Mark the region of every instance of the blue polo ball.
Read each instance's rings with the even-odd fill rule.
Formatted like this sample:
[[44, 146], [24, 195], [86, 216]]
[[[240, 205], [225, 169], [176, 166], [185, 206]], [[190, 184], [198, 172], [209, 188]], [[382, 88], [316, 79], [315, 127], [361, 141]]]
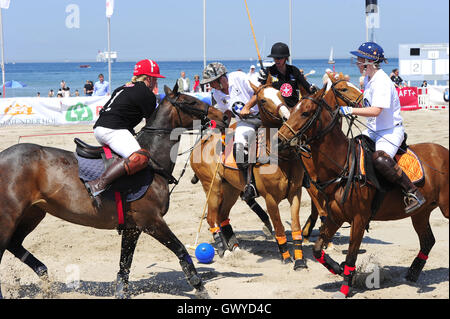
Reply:
[[195, 251], [195, 255], [197, 259], [200, 263], [211, 263], [214, 257], [215, 253], [215, 251], [212, 245], [208, 243], [201, 243], [196, 247]]

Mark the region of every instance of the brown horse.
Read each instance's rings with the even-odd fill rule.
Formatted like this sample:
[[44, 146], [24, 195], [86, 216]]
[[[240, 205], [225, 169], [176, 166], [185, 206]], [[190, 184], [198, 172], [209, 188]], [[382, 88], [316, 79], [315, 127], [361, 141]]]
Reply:
[[[73, 152], [60, 149], [25, 143], [13, 145], [0, 153], [0, 239], [0, 260], [6, 249], [31, 268], [39, 277], [47, 278], [47, 267], [23, 247], [22, 243], [26, 236], [35, 229], [47, 213], [72, 223], [102, 229], [115, 229], [118, 225], [118, 218], [114, 201], [104, 199], [102, 207], [98, 209], [94, 206], [86, 189], [78, 174], [78, 162]], [[193, 97], [185, 94], [178, 94], [165, 87], [166, 96], [138, 134], [137, 139], [141, 146], [149, 151], [152, 156], [151, 160], [161, 165], [160, 171], [166, 174], [155, 174], [153, 181], [141, 199], [129, 203], [129, 208], [125, 214], [125, 228], [122, 234], [122, 244], [120, 260], [120, 270], [117, 276], [116, 297], [128, 297], [128, 279], [134, 251], [141, 232], [149, 234], [169, 249], [178, 257], [183, 271], [190, 285], [203, 296], [207, 296], [203, 284], [185, 247], [171, 231], [163, 218], [169, 208], [169, 193], [167, 176], [171, 176], [175, 164], [170, 155], [172, 148], [178, 147], [179, 138], [169, 138], [173, 129], [179, 127], [192, 128], [194, 120], [200, 120], [205, 125], [210, 119], [222, 123], [222, 113]]]
[[[394, 187], [386, 193], [382, 203], [377, 197], [374, 203], [379, 203], [380, 207], [372, 213], [371, 206], [377, 191], [372, 185], [352, 180], [346, 200], [346, 182], [339, 182], [351, 168], [354, 161], [348, 156], [353, 141], [342, 132], [342, 121], [338, 111], [340, 105], [356, 105], [360, 98], [360, 93], [358, 89], [344, 80], [341, 73], [339, 80], [330, 77], [333, 83], [330, 89], [326, 91], [326, 87], [310, 98], [303, 100], [297, 109], [279, 131], [279, 138], [282, 143], [291, 145], [296, 140], [309, 145], [311, 161], [304, 161], [307, 171], [320, 189], [320, 200], [328, 215], [313, 249], [314, 257], [329, 270], [344, 277], [344, 282], [336, 297], [349, 296], [358, 252], [365, 230], [370, 220], [387, 221], [410, 217], [420, 242], [420, 251], [407, 272], [406, 279], [416, 282], [424, 266], [429, 253], [435, 241], [429, 222], [430, 212], [438, 206], [445, 218], [449, 218], [449, 150], [440, 145], [431, 143], [414, 144], [409, 146], [418, 156], [423, 164], [425, 179], [418, 187], [426, 199], [426, 203], [418, 210], [408, 215], [404, 210], [405, 206], [402, 193], [399, 187]], [[340, 265], [321, 250], [325, 243], [329, 241], [344, 222], [351, 223], [351, 233], [348, 253], [344, 264]]]
[[[207, 199], [208, 207], [207, 220], [220, 256], [224, 254], [226, 250], [232, 251], [239, 245], [228, 219], [230, 211], [243, 189], [246, 183], [240, 171], [220, 164], [221, 160], [221, 134], [213, 134], [203, 138], [202, 142], [197, 145], [191, 156], [191, 167], [202, 183], [203, 188], [206, 194], [210, 194]], [[302, 240], [299, 214], [301, 193], [302, 189], [303, 169], [296, 153], [287, 150], [278, 154], [278, 165], [256, 163], [253, 169], [256, 187], [259, 193], [265, 200], [267, 211], [274, 226], [276, 238], [283, 262], [293, 262], [287, 244], [285, 230], [280, 217], [278, 205], [284, 199], [289, 199], [292, 224], [292, 235], [294, 243], [294, 269], [307, 268], [302, 249]], [[257, 97], [263, 128], [280, 127], [284, 118], [289, 117], [289, 110], [284, 103], [280, 92], [271, 86], [271, 78], [270, 75], [267, 84], [259, 87], [251, 85]], [[270, 136], [266, 133], [266, 149], [264, 153], [270, 154]], [[267, 170], [270, 166], [272, 171]]]

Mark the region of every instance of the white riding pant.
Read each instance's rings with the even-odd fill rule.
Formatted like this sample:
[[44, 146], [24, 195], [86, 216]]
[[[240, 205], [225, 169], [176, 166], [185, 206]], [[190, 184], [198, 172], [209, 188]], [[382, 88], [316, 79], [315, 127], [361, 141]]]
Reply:
[[364, 131], [363, 133], [371, 138], [375, 142], [376, 146], [376, 151], [383, 151], [388, 154], [393, 159], [403, 141], [404, 137], [404, 128], [401, 124], [392, 128], [378, 131], [376, 132], [369, 130]]
[[235, 137], [234, 144], [240, 143], [244, 145], [247, 149], [248, 147], [249, 138], [250, 139], [254, 141], [256, 138], [256, 133], [255, 126], [244, 121], [238, 121], [237, 124], [235, 132]]
[[99, 143], [103, 145], [108, 145], [111, 149], [122, 157], [127, 158], [133, 153], [141, 149], [141, 147], [129, 130], [125, 129], [112, 129], [99, 126], [94, 129], [94, 135]]

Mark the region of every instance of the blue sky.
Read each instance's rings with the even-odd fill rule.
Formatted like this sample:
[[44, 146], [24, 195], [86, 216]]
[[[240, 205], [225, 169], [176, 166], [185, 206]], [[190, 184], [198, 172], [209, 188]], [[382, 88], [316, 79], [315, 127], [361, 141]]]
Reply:
[[[94, 61], [97, 51], [107, 49], [107, 24], [105, 14], [105, 0], [11, 0], [10, 8], [3, 11], [3, 26], [6, 61], [25, 62], [38, 61]], [[111, 19], [111, 37], [112, 49], [118, 51], [119, 61], [135, 61], [147, 56], [158, 60], [203, 60], [203, 0], [115, 0], [114, 14]], [[291, 51], [294, 58], [329, 58], [330, 47], [334, 47], [335, 58], [346, 58], [350, 56], [349, 51], [357, 48], [366, 39], [365, 26], [365, 0], [293, 0], [293, 43]], [[440, 43], [449, 41], [449, 0], [378, 0], [380, 12], [380, 29], [375, 29], [375, 39], [384, 49], [387, 57], [397, 57], [399, 43]], [[257, 58], [244, 0], [207, 0], [207, 44], [206, 53], [208, 59], [242, 59]], [[258, 42], [263, 57], [269, 53], [272, 44], [279, 41], [289, 43], [289, 0], [247, 0]], [[66, 28], [66, 7], [73, 3], [79, 7], [80, 28]]]

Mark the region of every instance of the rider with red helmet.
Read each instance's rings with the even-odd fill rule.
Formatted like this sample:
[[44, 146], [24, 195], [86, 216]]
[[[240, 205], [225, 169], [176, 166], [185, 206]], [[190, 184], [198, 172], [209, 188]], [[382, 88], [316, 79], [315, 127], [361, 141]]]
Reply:
[[140, 123], [143, 118], [150, 118], [156, 107], [156, 98], [153, 92], [152, 92], [157, 83], [157, 78], [164, 78], [160, 73], [158, 64], [154, 60], [145, 59], [140, 61], [135, 65], [132, 80], [126, 84], [115, 89], [110, 98], [100, 111], [99, 117], [94, 126], [94, 134], [98, 142], [103, 145], [107, 145], [115, 152], [121, 156], [112, 163], [98, 179], [86, 183], [86, 187], [93, 198], [97, 206], [101, 205], [98, 196], [101, 193], [116, 179], [126, 174], [131, 175], [143, 169], [147, 166], [150, 155], [149, 152], [141, 147], [134, 137], [134, 127]]

